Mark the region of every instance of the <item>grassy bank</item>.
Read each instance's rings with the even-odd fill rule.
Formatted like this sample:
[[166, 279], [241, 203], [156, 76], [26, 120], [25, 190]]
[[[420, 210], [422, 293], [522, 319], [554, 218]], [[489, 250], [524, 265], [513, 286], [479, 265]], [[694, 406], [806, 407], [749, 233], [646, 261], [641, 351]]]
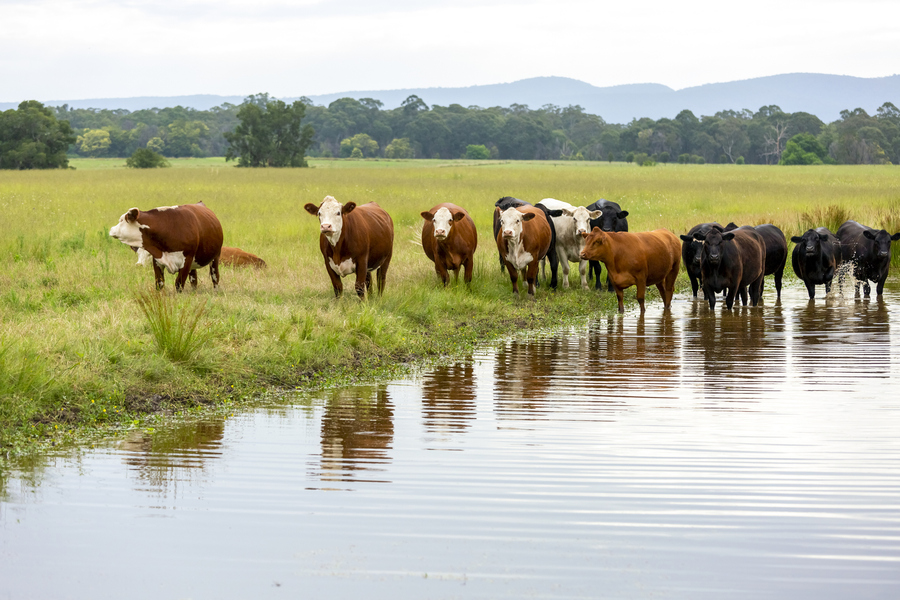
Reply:
[[[479, 341], [529, 328], [550, 326], [572, 318], [614, 310], [614, 295], [580, 291], [574, 264], [571, 290], [554, 293], [541, 289], [535, 302], [513, 299], [507, 275], [501, 275], [490, 233], [493, 202], [505, 194], [533, 201], [549, 196], [582, 205], [602, 197], [622, 203], [634, 231], [665, 227], [681, 233], [700, 221], [773, 222], [791, 236], [839, 212], [871, 225], [900, 216], [900, 171], [890, 167], [774, 167], [673, 165], [648, 168], [606, 163], [453, 163], [437, 161], [313, 161], [313, 169], [270, 170], [235, 169], [220, 159], [183, 160], [182, 167], [142, 172], [73, 160], [74, 172], [0, 172], [0, 265], [0, 450], [16, 454], [99, 427], [140, 425], [144, 414], [244, 399], [264, 387], [323, 385], [421, 359], [463, 352]], [[136, 267], [134, 254], [106, 233], [127, 208], [202, 202], [215, 211], [224, 226], [226, 245], [241, 247], [264, 258], [270, 267], [263, 271], [223, 269], [221, 289], [213, 293], [207, 271], [201, 271], [199, 290], [175, 296], [170, 275], [163, 295], [152, 291], [152, 269]], [[318, 248], [318, 221], [301, 208], [330, 194], [340, 201], [379, 202], [395, 219], [395, 250], [384, 297], [361, 303], [352, 296], [335, 302]], [[442, 288], [417, 242], [422, 220], [418, 213], [446, 200], [468, 208], [477, 224], [480, 242], [473, 285]]]

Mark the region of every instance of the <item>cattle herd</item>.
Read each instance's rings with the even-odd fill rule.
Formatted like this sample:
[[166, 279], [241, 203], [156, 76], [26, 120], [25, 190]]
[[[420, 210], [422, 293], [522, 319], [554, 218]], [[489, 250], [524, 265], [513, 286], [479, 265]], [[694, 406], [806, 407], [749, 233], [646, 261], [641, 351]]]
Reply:
[[[556, 288], [558, 267], [562, 264], [564, 289], [568, 287], [569, 263], [578, 263], [582, 289], [589, 289], [588, 276], [594, 277], [597, 289], [601, 289], [601, 262], [607, 269], [606, 288], [617, 293], [619, 311], [624, 313], [623, 290], [635, 286], [642, 314], [647, 285], [655, 285], [668, 309], [682, 261], [688, 274], [694, 297], [700, 289], [713, 310], [717, 294], [723, 294], [726, 307], [731, 310], [736, 298], [755, 307], [762, 295], [765, 277], [772, 274], [779, 298], [788, 249], [784, 233], [773, 225], [741, 226], [711, 222], [698, 224], [679, 237], [664, 228], [646, 232], [628, 232], [627, 213], [617, 203], [601, 200], [582, 208], [549, 197], [534, 205], [507, 195], [494, 203], [493, 231], [501, 267], [508, 271], [514, 294], [518, 294], [519, 275], [526, 281], [528, 294], [534, 296], [540, 270], [550, 267], [549, 287]], [[187, 280], [197, 287], [197, 267], [209, 266], [213, 287], [219, 286], [219, 264], [265, 266], [262, 259], [239, 249], [223, 247], [223, 229], [213, 212], [201, 203], [144, 210], [133, 208], [121, 216], [109, 234], [135, 250], [139, 264], [153, 263], [157, 290], [164, 286], [164, 269], [176, 275], [175, 286], [180, 292]], [[327, 196], [320, 205], [305, 204], [305, 210], [320, 220], [319, 246], [336, 296], [343, 294], [342, 277], [355, 274], [355, 292], [362, 298], [370, 289], [374, 270], [379, 294], [383, 292], [393, 249], [394, 227], [390, 215], [374, 202], [361, 205]], [[823, 226], [793, 237], [792, 267], [813, 299], [816, 285], [824, 285], [828, 294], [835, 276], [845, 271], [854, 274], [856, 296], [862, 284], [864, 294], [869, 297], [873, 281], [880, 296], [888, 275], [891, 258], [891, 242], [900, 239], [900, 232], [892, 235], [848, 220], [833, 233]], [[452, 203], [442, 203], [423, 213], [422, 247], [444, 285], [449, 284], [449, 273], [464, 271], [465, 284], [471, 283], [477, 239], [476, 227], [467, 210]]]

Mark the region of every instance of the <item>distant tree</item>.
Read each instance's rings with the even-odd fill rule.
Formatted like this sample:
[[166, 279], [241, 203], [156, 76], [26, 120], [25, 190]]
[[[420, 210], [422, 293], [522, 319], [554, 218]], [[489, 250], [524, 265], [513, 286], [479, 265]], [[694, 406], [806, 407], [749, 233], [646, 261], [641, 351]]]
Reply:
[[615, 158], [615, 156], [614, 152], [610, 151], [608, 154], [607, 158], [609, 163], [613, 162]]
[[53, 111], [34, 100], [21, 102], [16, 110], [10, 109], [0, 113], [0, 169], [27, 169], [66, 168], [68, 164], [66, 153], [70, 145], [75, 143], [77, 138], [73, 133], [68, 121], [58, 121]]
[[414, 158], [414, 153], [410, 145], [410, 140], [407, 138], [393, 139], [392, 142], [385, 147], [384, 154], [385, 158], [400, 159], [405, 159]]
[[[377, 154], [379, 147], [378, 143], [367, 134], [360, 133], [348, 138], [343, 139], [340, 144], [341, 157], [345, 158], [350, 157], [356, 158], [367, 157], [371, 157]], [[355, 150], [359, 150], [360, 156], [352, 156]]]
[[471, 160], [480, 160], [489, 159], [491, 154], [488, 148], [484, 144], [480, 145], [467, 145], [465, 157]]
[[[233, 131], [223, 134], [229, 145], [226, 155], [226, 161], [237, 158], [239, 167], [306, 167], [305, 154], [312, 142], [314, 131], [310, 125], [301, 127], [306, 105], [300, 101], [295, 101], [289, 106], [281, 100], [268, 100], [268, 95], [249, 96], [239, 109], [237, 116], [240, 122]], [[260, 96], [265, 96], [266, 102], [260, 102]]]
[[165, 146], [165, 142], [159, 137], [153, 137], [148, 140], [146, 144], [146, 148], [152, 151], [157, 153], [162, 154], [163, 150]]
[[360, 148], [356, 147], [353, 147], [349, 158], [356, 159], [360, 159], [364, 157], [364, 156]]
[[800, 133], [788, 140], [787, 145], [778, 164], [783, 165], [814, 165], [823, 164], [827, 156], [827, 151], [821, 143], [812, 135], [808, 133]]
[[161, 155], [147, 148], [138, 148], [126, 161], [126, 166], [130, 168], [164, 168], [170, 166], [169, 162]]
[[111, 139], [108, 131], [101, 129], [89, 129], [84, 131], [82, 135], [78, 136], [76, 140], [76, 145], [81, 153], [93, 157], [106, 153], [111, 144]]
[[670, 160], [670, 155], [669, 153], [664, 151], [665, 152], [661, 152], [658, 156], [658, 161], [664, 163], [662, 164], [667, 164]]

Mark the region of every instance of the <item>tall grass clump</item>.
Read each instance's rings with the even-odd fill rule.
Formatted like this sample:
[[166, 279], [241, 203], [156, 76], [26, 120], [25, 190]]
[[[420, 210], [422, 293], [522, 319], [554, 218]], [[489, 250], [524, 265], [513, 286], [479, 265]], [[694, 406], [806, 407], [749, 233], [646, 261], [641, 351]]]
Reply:
[[[890, 235], [900, 232], [900, 201], [893, 201], [881, 214], [877, 222], [876, 226], [886, 230]], [[900, 267], [900, 247], [892, 243], [891, 266], [895, 268]]]
[[152, 292], [143, 292], [134, 297], [150, 329], [151, 335], [160, 353], [176, 363], [188, 363], [193, 360], [202, 346], [208, 341], [209, 335], [197, 329], [201, 320], [207, 313], [207, 300], [193, 302], [186, 300], [179, 302], [171, 294]]
[[815, 229], [823, 226], [829, 229], [832, 233], [836, 233], [838, 229], [843, 223], [852, 218], [850, 211], [842, 206], [832, 204], [824, 207], [818, 207], [809, 211], [801, 213], [798, 224], [799, 229], [801, 234], [809, 229]]

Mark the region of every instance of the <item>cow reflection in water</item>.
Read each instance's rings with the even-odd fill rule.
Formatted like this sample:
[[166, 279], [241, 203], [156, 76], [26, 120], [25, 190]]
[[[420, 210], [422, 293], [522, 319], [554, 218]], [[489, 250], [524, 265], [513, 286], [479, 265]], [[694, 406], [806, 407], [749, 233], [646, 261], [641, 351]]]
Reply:
[[545, 418], [538, 416], [549, 411], [545, 399], [553, 382], [554, 372], [560, 369], [560, 377], [569, 376], [567, 359], [563, 352], [564, 343], [560, 337], [527, 341], [509, 341], [499, 347], [495, 355], [494, 378], [494, 387], [498, 418], [523, 418], [528, 419]]
[[464, 430], [470, 426], [470, 421], [474, 420], [476, 411], [475, 404], [476, 394], [475, 389], [474, 366], [470, 363], [458, 363], [458, 364], [436, 367], [425, 375], [422, 382], [423, 410], [425, 426], [431, 432], [444, 431]]
[[131, 467], [129, 471], [135, 474], [139, 482], [149, 490], [164, 496], [169, 488], [177, 495], [178, 483], [202, 477], [210, 461], [220, 457], [225, 425], [224, 420], [217, 420], [190, 424], [161, 430], [153, 434], [140, 431], [133, 432], [119, 444], [119, 449], [124, 455], [124, 462]]
[[886, 303], [881, 296], [871, 299], [856, 299], [835, 295], [827, 297], [824, 301], [811, 300], [805, 305], [795, 309], [795, 323], [793, 339], [793, 369], [805, 378], [810, 378], [814, 384], [819, 382], [821, 372], [839, 369], [855, 377], [889, 377], [891, 372], [889, 315]]
[[394, 430], [393, 422], [394, 410], [385, 386], [359, 387], [333, 390], [325, 404], [322, 419], [322, 446], [320, 479], [326, 481], [363, 481], [355, 472], [383, 470], [375, 465], [387, 463], [390, 459], [388, 451], [392, 446]]
[[680, 339], [675, 330], [675, 322], [672, 311], [664, 311], [656, 317], [640, 317], [635, 320], [619, 315], [612, 315], [598, 320], [589, 328], [588, 372], [594, 373], [596, 387], [607, 390], [610, 395], [616, 397], [645, 395], [649, 391], [653, 392], [671, 389], [678, 385], [680, 369]]

